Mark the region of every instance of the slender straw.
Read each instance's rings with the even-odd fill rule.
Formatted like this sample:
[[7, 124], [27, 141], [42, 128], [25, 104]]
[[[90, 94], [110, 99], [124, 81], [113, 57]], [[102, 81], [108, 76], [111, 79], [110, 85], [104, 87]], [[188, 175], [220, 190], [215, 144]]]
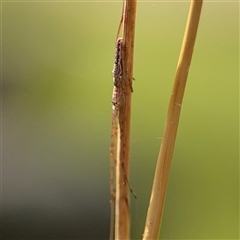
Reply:
[[160, 232], [161, 223], [162, 219], [164, 204], [166, 193], [171, 161], [176, 137], [182, 103], [186, 83], [196, 37], [202, 4], [202, 0], [191, 0], [191, 3], [182, 46], [177, 67], [172, 91], [169, 104], [163, 137], [158, 158], [155, 174], [151, 196], [147, 215], [143, 237], [143, 240], [149, 240], [158, 239]]
[[134, 39], [135, 27], [136, 5], [136, 0], [126, 0], [124, 7], [123, 20], [124, 27], [123, 34], [122, 62], [123, 74], [123, 95], [124, 100], [119, 110], [119, 129], [120, 131], [118, 135], [119, 136], [118, 147], [118, 157], [116, 167], [116, 188], [115, 229], [115, 239], [122, 240], [128, 240], [130, 233], [130, 216], [129, 207], [130, 209], [129, 192], [130, 187], [128, 181], [129, 177], [130, 133], [131, 100], [132, 91], [131, 91], [133, 67], [133, 53]]

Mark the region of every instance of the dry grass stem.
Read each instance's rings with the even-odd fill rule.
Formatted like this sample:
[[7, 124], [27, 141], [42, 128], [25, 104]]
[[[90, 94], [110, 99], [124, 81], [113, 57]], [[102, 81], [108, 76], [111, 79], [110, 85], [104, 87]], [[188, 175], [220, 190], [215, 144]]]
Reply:
[[130, 188], [128, 178], [129, 180], [129, 167], [130, 145], [130, 128], [131, 106], [132, 83], [133, 63], [133, 54], [134, 40], [135, 26], [136, 4], [136, 0], [126, 0], [124, 7], [123, 16], [123, 23], [124, 27], [123, 36], [122, 55], [123, 82], [123, 100], [121, 105], [119, 108], [119, 133], [116, 169], [116, 196], [115, 219], [115, 239], [122, 240], [128, 240], [130, 232], [130, 214], [129, 207], [130, 209], [129, 190]]
[[171, 162], [177, 131], [184, 92], [191, 60], [198, 27], [202, 4], [202, 0], [192, 0], [191, 3], [185, 32], [181, 50], [175, 76], [174, 83], [171, 95], [168, 109], [166, 122], [159, 154], [155, 174], [151, 196], [147, 216], [143, 237], [144, 240], [151, 240], [158, 239], [162, 218], [165, 198]]

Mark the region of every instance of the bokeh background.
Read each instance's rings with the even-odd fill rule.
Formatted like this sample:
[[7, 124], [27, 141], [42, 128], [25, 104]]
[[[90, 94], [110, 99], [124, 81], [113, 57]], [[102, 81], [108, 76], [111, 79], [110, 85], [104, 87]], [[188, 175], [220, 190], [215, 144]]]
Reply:
[[[11, 2], [3, 1], [1, 5], [2, 22], [1, 55], [2, 110], [1, 203], [2, 239], [109, 239], [109, 149], [111, 118], [111, 98], [113, 85], [111, 73], [114, 55], [114, 45], [122, 7], [121, 1], [51, 1]], [[239, 141], [239, 104], [239, 2], [204, 1], [195, 49], [189, 74], [172, 164], [160, 239], [239, 239], [239, 161], [238, 157]], [[149, 200], [154, 171], [165, 120], [166, 113], [189, 7], [189, 1], [138, 1], [134, 61], [134, 89], [132, 107], [131, 152], [131, 185], [138, 198], [131, 201], [132, 239], [141, 239]]]

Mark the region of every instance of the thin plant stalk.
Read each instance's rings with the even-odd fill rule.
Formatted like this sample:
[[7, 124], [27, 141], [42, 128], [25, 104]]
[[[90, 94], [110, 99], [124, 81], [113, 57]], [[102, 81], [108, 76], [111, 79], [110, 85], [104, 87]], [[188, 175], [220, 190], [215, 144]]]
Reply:
[[165, 126], [156, 168], [152, 191], [147, 215], [143, 237], [143, 240], [149, 240], [158, 239], [161, 225], [165, 199], [170, 168], [179, 121], [183, 97], [188, 74], [192, 56], [199, 22], [202, 4], [203, 0], [191, 0], [190, 8], [183, 41], [175, 76], [174, 83], [170, 99]]
[[116, 196], [115, 219], [115, 239], [122, 240], [128, 240], [130, 233], [130, 210], [129, 190], [130, 188], [128, 178], [129, 180], [129, 167], [130, 145], [130, 127], [131, 105], [132, 84], [133, 68], [133, 53], [134, 41], [135, 27], [136, 5], [136, 0], [126, 0], [124, 5], [123, 18], [123, 39], [122, 58], [123, 80], [123, 95], [124, 100], [119, 110], [119, 133], [117, 158], [116, 169]]

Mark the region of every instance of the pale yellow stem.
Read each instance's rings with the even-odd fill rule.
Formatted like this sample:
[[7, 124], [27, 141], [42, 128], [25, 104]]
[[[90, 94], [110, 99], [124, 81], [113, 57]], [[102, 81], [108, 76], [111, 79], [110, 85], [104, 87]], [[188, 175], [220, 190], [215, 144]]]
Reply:
[[153, 240], [158, 239], [162, 218], [166, 193], [170, 167], [177, 131], [182, 103], [186, 83], [195, 42], [202, 5], [202, 0], [192, 0], [191, 3], [185, 32], [175, 76], [173, 88], [170, 99], [165, 127], [161, 145], [156, 168], [152, 191], [147, 215], [143, 237], [143, 240]]

